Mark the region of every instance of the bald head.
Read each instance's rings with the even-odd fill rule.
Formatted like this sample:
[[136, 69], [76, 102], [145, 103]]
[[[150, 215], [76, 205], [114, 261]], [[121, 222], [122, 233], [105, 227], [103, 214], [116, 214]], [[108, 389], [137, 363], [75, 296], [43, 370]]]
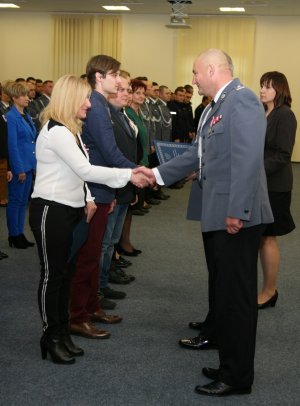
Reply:
[[197, 85], [199, 94], [214, 97], [220, 88], [233, 79], [233, 64], [231, 58], [224, 51], [217, 49], [209, 49], [198, 56], [194, 62], [193, 71], [193, 84]]
[[199, 55], [197, 59], [200, 59], [204, 62], [202, 63], [211, 64], [215, 66], [220, 70], [229, 70], [233, 76], [233, 65], [231, 57], [223, 51], [219, 49], [217, 49], [211, 48], [213, 49], [208, 49], [208, 50]]

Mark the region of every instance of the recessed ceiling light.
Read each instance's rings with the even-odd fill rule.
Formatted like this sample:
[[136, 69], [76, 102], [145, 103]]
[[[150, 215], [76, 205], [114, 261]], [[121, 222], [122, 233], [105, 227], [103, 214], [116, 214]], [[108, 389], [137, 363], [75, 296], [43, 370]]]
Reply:
[[103, 6], [101, 7], [109, 11], [131, 11], [129, 10], [131, 9], [126, 6]]
[[19, 6], [12, 3], [0, 3], [0, 8], [20, 8]]
[[222, 12], [245, 12], [245, 8], [241, 7], [221, 7], [218, 9]]

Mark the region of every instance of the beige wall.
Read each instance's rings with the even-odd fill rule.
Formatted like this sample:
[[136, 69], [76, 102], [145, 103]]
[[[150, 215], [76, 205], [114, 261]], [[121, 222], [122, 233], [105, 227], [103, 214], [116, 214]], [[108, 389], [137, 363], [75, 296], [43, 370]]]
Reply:
[[175, 72], [174, 67], [176, 30], [167, 29], [165, 26], [169, 21], [168, 16], [138, 15], [140, 16], [124, 16], [122, 24], [122, 66], [131, 73], [132, 77], [139, 76], [147, 76], [152, 80], [172, 88], [176, 86], [175, 82]]
[[30, 13], [18, 13], [0, 12], [1, 41], [0, 42], [0, 81], [7, 79], [15, 79], [18, 77], [26, 77], [31, 76], [38, 77], [44, 80], [52, 79], [52, 62], [50, 57], [52, 48], [52, 22], [50, 14]]
[[[45, 79], [52, 79], [52, 63], [51, 59], [52, 41], [52, 22], [51, 15], [40, 13], [0, 12], [0, 22], [2, 37], [0, 44], [0, 81], [7, 79], [14, 79], [19, 76], [27, 76], [31, 75]], [[177, 30], [171, 30], [164, 27], [168, 20], [168, 16], [150, 15], [128, 16], [123, 17], [122, 28], [122, 66], [134, 76], [139, 75], [146, 75], [150, 78], [173, 89], [179, 84], [175, 83], [175, 57]], [[255, 54], [253, 68], [253, 79], [252, 88], [257, 94], [259, 90], [259, 79], [261, 74], [269, 70], [279, 70], [286, 74], [289, 81], [293, 98], [293, 110], [297, 117], [300, 129], [300, 55], [298, 51], [297, 42], [300, 35], [300, 17], [257, 17]], [[293, 160], [300, 161], [300, 130], [299, 128], [296, 144], [294, 151]], [[198, 104], [200, 97], [194, 96], [194, 105]]]
[[283, 72], [287, 76], [289, 83], [293, 100], [292, 109], [297, 117], [298, 127], [296, 142], [292, 159], [295, 161], [300, 161], [300, 67], [300, 56], [298, 42], [300, 35], [300, 17], [257, 17], [255, 54], [252, 90], [258, 93], [259, 89], [259, 80], [262, 74], [267, 71], [276, 70]]

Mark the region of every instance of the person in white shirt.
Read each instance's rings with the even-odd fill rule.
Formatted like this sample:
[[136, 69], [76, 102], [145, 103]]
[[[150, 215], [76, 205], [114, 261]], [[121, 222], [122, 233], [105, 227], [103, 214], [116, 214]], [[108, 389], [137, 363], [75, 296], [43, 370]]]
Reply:
[[114, 188], [123, 187], [130, 181], [139, 187], [143, 187], [149, 183], [146, 177], [130, 169], [107, 168], [92, 165], [88, 162], [87, 154], [80, 136], [82, 121], [91, 105], [89, 99], [91, 89], [87, 82], [72, 75], [65, 75], [58, 80], [54, 87], [50, 103], [43, 112], [42, 121], [43, 127], [36, 142], [36, 152], [37, 164], [36, 179], [30, 207], [29, 222], [37, 244], [41, 265], [41, 274], [38, 292], [38, 299], [40, 312], [43, 324], [43, 333], [40, 343], [43, 360], [50, 354], [53, 362], [61, 364], [73, 364], [75, 360], [74, 356], [83, 355], [83, 350], [73, 343], [68, 332], [68, 309], [70, 280], [73, 267], [70, 263], [70, 258], [73, 230], [82, 218], [84, 209], [88, 224], [96, 210], [96, 206], [85, 182], [102, 183]]

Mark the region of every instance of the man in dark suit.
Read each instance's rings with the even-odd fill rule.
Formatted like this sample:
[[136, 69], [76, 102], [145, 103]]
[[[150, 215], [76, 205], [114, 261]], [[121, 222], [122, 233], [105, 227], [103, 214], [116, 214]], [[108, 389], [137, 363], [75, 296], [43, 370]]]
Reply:
[[[121, 236], [122, 230], [129, 204], [135, 201], [136, 193], [136, 189], [133, 184], [129, 183], [125, 187], [116, 190], [116, 204], [112, 213], [109, 215], [102, 243], [102, 249], [100, 263], [100, 292], [105, 296], [107, 292], [111, 294], [111, 298], [118, 293], [124, 293], [112, 290], [108, 285], [109, 279], [113, 278], [116, 283], [129, 283], [131, 280], [123, 270], [117, 269], [110, 270], [112, 262], [114, 247], [119, 241]], [[137, 128], [124, 113], [124, 109], [128, 104], [130, 85], [130, 78], [121, 72], [120, 80], [121, 82], [116, 94], [109, 95], [109, 106], [115, 139], [118, 147], [125, 157], [135, 164], [137, 160]]]
[[250, 393], [254, 377], [254, 362], [257, 316], [257, 259], [261, 236], [266, 224], [274, 221], [269, 203], [263, 159], [266, 123], [263, 107], [254, 93], [242, 85], [239, 80], [233, 78], [233, 65], [230, 57], [219, 49], [210, 49], [196, 58], [193, 69], [193, 84], [197, 85], [200, 94], [212, 96], [215, 105], [208, 105], [201, 117], [196, 142], [182, 155], [153, 170], [158, 184], [169, 184], [194, 171], [194, 176], [188, 208], [188, 218], [201, 221], [202, 232], [207, 265], [209, 273], [209, 312], [198, 337], [180, 342], [195, 348], [210, 348], [217, 346], [219, 353], [219, 368], [203, 368], [203, 374], [213, 380], [210, 384], [195, 387], [196, 392], [203, 395], [218, 396]]
[[38, 133], [41, 127], [40, 119], [39, 118], [40, 114], [48, 104], [50, 100], [54, 84], [52, 80], [47, 80], [43, 82], [43, 88], [42, 94], [31, 103], [29, 104], [28, 108], [28, 112], [33, 121], [36, 128], [37, 132]]

